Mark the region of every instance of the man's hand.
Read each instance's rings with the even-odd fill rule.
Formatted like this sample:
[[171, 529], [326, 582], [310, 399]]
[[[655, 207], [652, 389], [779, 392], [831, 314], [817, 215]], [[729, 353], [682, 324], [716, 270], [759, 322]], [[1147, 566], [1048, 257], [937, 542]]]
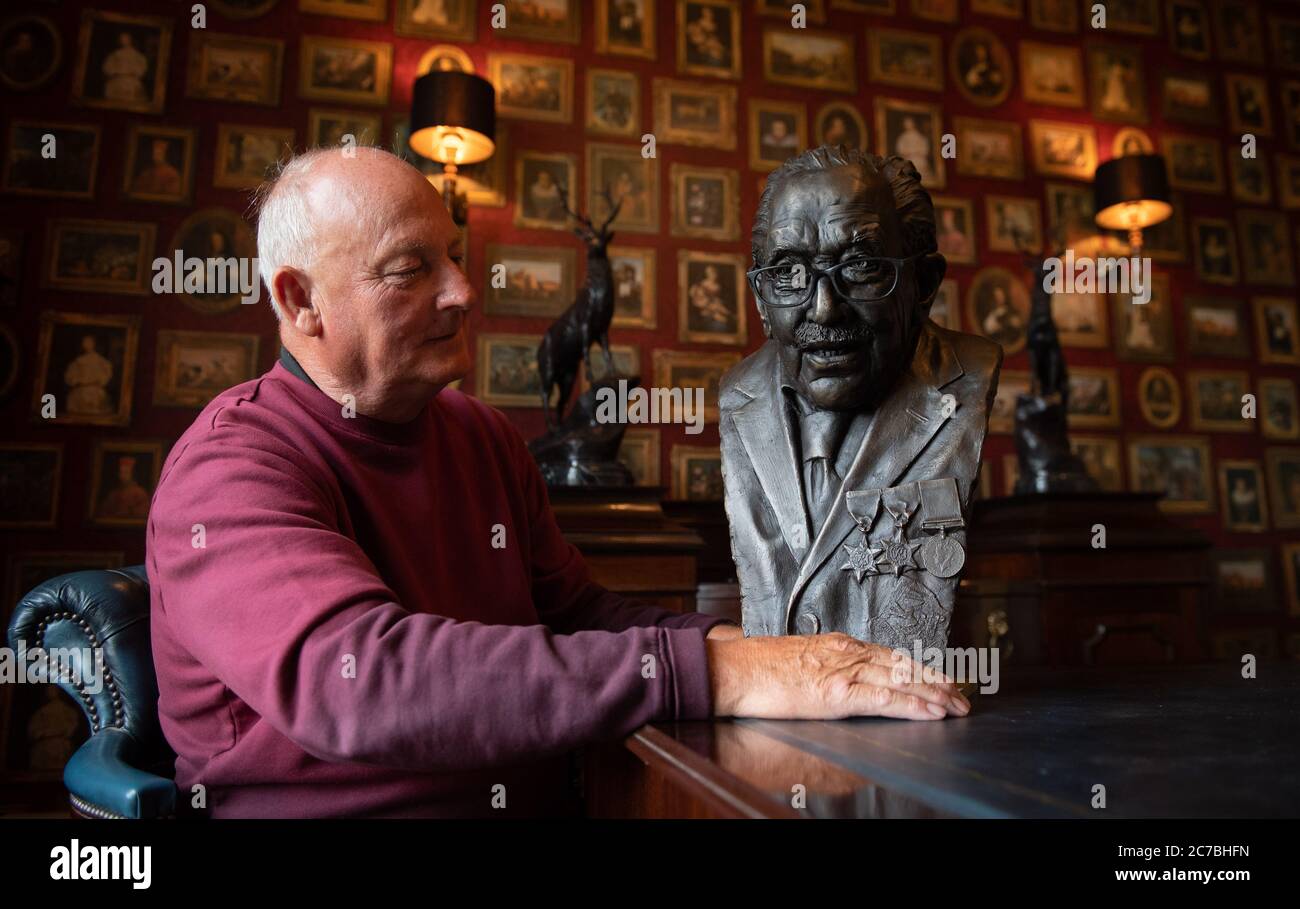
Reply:
[[743, 627], [734, 624], [729, 623], [716, 625], [710, 629], [706, 637], [709, 640], [732, 640], [744, 638]]
[[706, 642], [715, 715], [781, 719], [838, 719], [855, 716], [881, 716], [925, 720], [939, 719], [951, 714], [965, 716], [971, 707], [950, 678], [937, 670], [917, 663], [903, 653], [837, 633], [813, 635], [759, 637], [718, 640], [710, 633]]

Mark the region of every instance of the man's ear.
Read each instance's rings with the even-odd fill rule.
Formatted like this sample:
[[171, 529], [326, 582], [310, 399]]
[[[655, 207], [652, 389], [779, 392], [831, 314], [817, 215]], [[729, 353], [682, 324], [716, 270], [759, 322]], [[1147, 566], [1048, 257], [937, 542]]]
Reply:
[[321, 333], [322, 325], [320, 314], [313, 302], [309, 278], [302, 271], [286, 266], [278, 269], [272, 277], [272, 293], [280, 309], [283, 320], [292, 324], [299, 333], [314, 337]]
[[939, 252], [933, 252], [918, 260], [915, 271], [917, 278], [917, 305], [920, 311], [927, 317], [946, 273], [946, 259]]

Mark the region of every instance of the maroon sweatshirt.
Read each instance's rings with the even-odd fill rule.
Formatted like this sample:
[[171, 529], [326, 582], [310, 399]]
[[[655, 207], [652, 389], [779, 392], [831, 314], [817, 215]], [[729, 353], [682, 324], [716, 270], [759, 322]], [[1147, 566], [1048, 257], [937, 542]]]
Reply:
[[622, 599], [590, 581], [580, 553], [563, 539], [550, 510], [544, 484], [524, 442], [501, 413], [454, 390], [444, 390], [416, 420], [403, 425], [343, 414], [341, 406], [279, 362], [270, 372], [215, 398], [170, 451], [149, 515], [147, 567], [152, 595], [152, 636], [162, 730], [177, 754], [177, 782], [185, 801], [199, 783], [214, 816], [493, 815], [553, 812], [568, 795], [567, 752], [588, 742], [628, 734], [647, 721], [706, 718], [712, 710], [703, 638], [717, 618], [676, 614]]

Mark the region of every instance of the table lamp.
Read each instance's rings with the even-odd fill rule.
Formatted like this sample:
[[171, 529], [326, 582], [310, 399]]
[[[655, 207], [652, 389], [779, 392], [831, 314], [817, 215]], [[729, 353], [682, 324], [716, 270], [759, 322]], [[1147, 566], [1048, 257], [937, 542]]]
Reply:
[[464, 211], [456, 196], [456, 174], [460, 166], [481, 162], [491, 157], [495, 150], [495, 90], [491, 83], [479, 76], [459, 71], [433, 70], [416, 79], [413, 92], [408, 143], [413, 152], [443, 165], [443, 197], [448, 210], [457, 224], [464, 224]]
[[1142, 230], [1166, 220], [1172, 213], [1165, 160], [1161, 155], [1141, 154], [1114, 158], [1098, 167], [1094, 176], [1095, 222], [1100, 228], [1127, 231], [1132, 255], [1140, 255]]

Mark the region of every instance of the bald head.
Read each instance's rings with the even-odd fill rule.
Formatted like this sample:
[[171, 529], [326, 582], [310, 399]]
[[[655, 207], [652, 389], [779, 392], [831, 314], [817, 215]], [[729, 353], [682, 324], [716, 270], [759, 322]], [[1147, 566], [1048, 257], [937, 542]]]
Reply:
[[280, 324], [281, 341], [326, 393], [353, 396], [360, 412], [399, 420], [416, 412], [445, 384], [469, 369], [462, 322], [474, 296], [462, 271], [459, 235], [436, 190], [418, 170], [389, 152], [371, 147], [314, 149], [287, 162], [259, 192], [258, 242], [259, 268]]

